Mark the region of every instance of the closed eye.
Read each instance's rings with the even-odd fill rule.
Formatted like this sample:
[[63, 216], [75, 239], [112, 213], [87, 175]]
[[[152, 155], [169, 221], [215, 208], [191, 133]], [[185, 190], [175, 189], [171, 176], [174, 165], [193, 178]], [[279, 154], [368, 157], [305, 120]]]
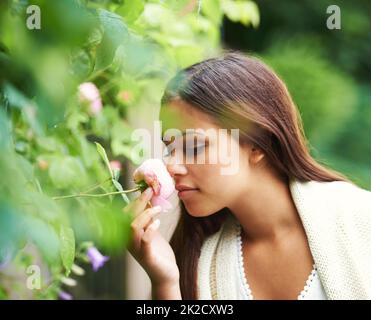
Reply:
[[183, 151], [184, 154], [188, 155], [190, 154], [197, 155], [201, 153], [205, 150], [205, 145], [200, 145], [190, 148], [184, 148]]

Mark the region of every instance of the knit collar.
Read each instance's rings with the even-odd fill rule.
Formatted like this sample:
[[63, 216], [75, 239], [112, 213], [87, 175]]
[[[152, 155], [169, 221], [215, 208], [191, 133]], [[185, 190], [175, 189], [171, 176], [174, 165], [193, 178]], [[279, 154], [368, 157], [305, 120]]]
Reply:
[[[354, 247], [346, 246], [347, 237], [341, 231], [349, 226], [345, 224], [343, 213], [345, 209], [340, 207], [336, 197], [340, 195], [352, 193], [355, 198], [359, 189], [346, 182], [318, 182], [314, 181], [302, 182], [292, 178], [289, 183], [291, 195], [302, 222], [308, 239], [308, 243], [317, 269], [318, 274], [328, 299], [338, 299], [361, 298], [368, 295], [365, 279], [370, 280], [366, 274], [360, 273], [356, 276], [352, 271], [360, 269], [360, 265], [352, 265], [356, 260], [354, 254]], [[235, 252], [236, 218], [230, 214], [219, 230], [205, 241], [201, 250], [198, 269], [198, 290], [200, 299], [237, 299], [237, 288], [232, 276], [235, 271], [234, 267], [238, 262]], [[348, 282], [351, 277], [353, 283]], [[354, 288], [353, 292], [350, 287]]]

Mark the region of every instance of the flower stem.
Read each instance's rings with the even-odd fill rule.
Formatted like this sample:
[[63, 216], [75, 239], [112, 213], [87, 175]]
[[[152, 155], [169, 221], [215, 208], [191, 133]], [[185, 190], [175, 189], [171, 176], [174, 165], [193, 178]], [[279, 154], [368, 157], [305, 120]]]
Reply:
[[98, 188], [104, 184], [105, 183], [111, 180], [113, 178], [107, 178], [107, 179], [101, 182], [99, 182], [89, 187], [89, 188], [82, 192], [82, 193], [86, 193], [94, 190]]
[[123, 194], [133, 192], [138, 191], [141, 189], [138, 187], [132, 189], [114, 192], [112, 192], [101, 194], [91, 194], [81, 193], [72, 195], [60, 196], [56, 197], [52, 197], [53, 200], [58, 200], [70, 198], [83, 197], [102, 197], [106, 196], [111, 195]]

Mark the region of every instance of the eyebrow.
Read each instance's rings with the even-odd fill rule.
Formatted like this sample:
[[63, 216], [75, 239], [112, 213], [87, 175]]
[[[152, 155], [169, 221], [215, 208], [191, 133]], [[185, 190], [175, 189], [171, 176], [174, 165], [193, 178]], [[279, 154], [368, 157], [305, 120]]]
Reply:
[[[181, 131], [183, 137], [186, 133], [188, 133], [202, 135], [204, 136], [205, 135], [201, 133], [196, 131], [197, 130], [191, 129], [190, 128], [188, 132], [186, 131]], [[161, 138], [162, 140], [164, 135], [164, 134], [162, 131]]]
[[[206, 137], [205, 140], [206, 143], [208, 141], [208, 137], [205, 135], [201, 133], [196, 131], [197, 130], [190, 129], [188, 132], [184, 131], [182, 131], [182, 137], [184, 137], [186, 133], [196, 134], [197, 135], [201, 135], [205, 137]], [[168, 141], [164, 141], [164, 139], [163, 134], [161, 135], [161, 139], [165, 144], [168, 143], [170, 142]], [[174, 137], [173, 135], [172, 137]]]

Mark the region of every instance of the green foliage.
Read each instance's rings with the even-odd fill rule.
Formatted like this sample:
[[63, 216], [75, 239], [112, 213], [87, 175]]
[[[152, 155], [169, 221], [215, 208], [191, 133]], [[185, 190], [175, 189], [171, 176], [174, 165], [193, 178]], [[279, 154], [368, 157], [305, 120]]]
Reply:
[[139, 0], [133, 0], [131, 1], [124, 1], [124, 3], [116, 9], [116, 13], [122, 16], [124, 20], [128, 23], [132, 23], [136, 21], [142, 13], [144, 9], [144, 5], [143, 1]]
[[223, 8], [226, 15], [231, 21], [236, 22], [240, 22], [244, 25], [247, 26], [251, 24], [252, 26], [256, 27], [259, 25], [260, 19], [258, 8], [254, 2], [250, 1], [244, 1], [236, 0], [238, 1], [228, 0], [223, 0], [221, 3]]
[[[47, 276], [40, 291], [31, 292], [23, 286], [26, 281], [5, 284], [0, 271], [0, 298], [10, 296], [19, 288], [34, 298], [56, 299], [61, 286], [62, 276], [70, 275], [73, 263], [86, 261], [82, 249], [84, 244], [92, 242], [110, 255], [121, 254], [129, 240], [130, 215], [123, 214], [122, 208], [130, 202], [123, 188], [129, 178], [126, 171], [128, 163], [138, 164], [140, 157], [134, 153], [131, 139], [132, 121], [142, 117], [144, 122], [159, 104], [163, 89], [168, 79], [178, 69], [217, 53], [220, 48], [220, 26], [224, 13], [246, 24], [256, 25], [257, 9], [251, 1], [238, 2], [243, 9], [239, 15], [233, 12], [233, 4], [222, 1], [143, 1], [114, 1], [72, 0], [58, 1], [36, 0], [10, 0], [0, 3], [0, 153], [0, 171], [2, 175], [0, 186], [0, 263], [16, 264], [23, 275], [28, 266], [35, 263], [47, 269]], [[31, 3], [41, 8], [41, 30], [28, 30], [26, 24], [27, 16], [26, 9]], [[80, 84], [88, 82], [98, 88], [99, 97], [95, 105], [84, 96]], [[112, 169], [110, 160], [118, 160], [122, 165], [123, 170]], [[34, 249], [30, 254], [27, 250], [30, 244]]]
[[[97, 149], [107, 168], [111, 176], [111, 180], [113, 184], [117, 191], [123, 191], [123, 188], [119, 182], [118, 183], [119, 172], [115, 171], [112, 169], [110, 164], [105, 150], [100, 144], [96, 142], [95, 144], [96, 144]], [[126, 194], [122, 193], [121, 195], [126, 204], [130, 203], [129, 199]]]
[[290, 41], [282, 42], [272, 47], [265, 53], [264, 58], [283, 79], [287, 85], [289, 90], [292, 94], [294, 100], [298, 107], [302, 117], [307, 135], [312, 144], [320, 147], [324, 145], [328, 145], [336, 139], [345, 124], [355, 111], [357, 101], [354, 83], [346, 75], [336, 68], [316, 50], [316, 43], [306, 39], [291, 39]]
[[113, 172], [109, 163], [109, 161], [105, 150], [100, 144], [96, 142], [96, 144], [95, 142], [98, 151], [106, 166], [108, 171], [109, 171], [111, 178], [113, 178]]
[[66, 270], [66, 275], [68, 276], [69, 274], [75, 258], [75, 239], [73, 229], [66, 227], [62, 225], [60, 229], [61, 251], [60, 249], [61, 255], [61, 257], [63, 265]]
[[240, 24], [227, 21], [224, 27], [224, 40], [228, 46], [242, 50], [254, 52], [264, 58], [281, 76], [288, 86], [290, 92], [299, 108], [303, 119], [305, 132], [312, 147], [312, 153], [318, 160], [345, 174], [355, 182], [367, 189], [371, 188], [370, 150], [369, 135], [371, 124], [370, 108], [371, 104], [371, 80], [370, 76], [371, 68], [371, 38], [369, 13], [371, 9], [371, 3], [366, 1], [351, 2], [344, 0], [336, 1], [341, 10], [341, 30], [328, 30], [325, 23], [329, 16], [326, 12], [327, 7], [335, 3], [328, 0], [313, 1], [309, 0], [296, 1], [282, 0], [279, 5], [269, 0], [261, 0], [258, 5], [264, 19], [257, 30], [246, 29]]
[[127, 43], [129, 34], [126, 26], [120, 18], [119, 16], [108, 11], [102, 9], [98, 11], [98, 15], [103, 31], [102, 39], [97, 47], [96, 52], [96, 57], [94, 69], [95, 72], [100, 71], [108, 67], [112, 62], [116, 52], [117, 48], [121, 45], [125, 45], [125, 41]]

